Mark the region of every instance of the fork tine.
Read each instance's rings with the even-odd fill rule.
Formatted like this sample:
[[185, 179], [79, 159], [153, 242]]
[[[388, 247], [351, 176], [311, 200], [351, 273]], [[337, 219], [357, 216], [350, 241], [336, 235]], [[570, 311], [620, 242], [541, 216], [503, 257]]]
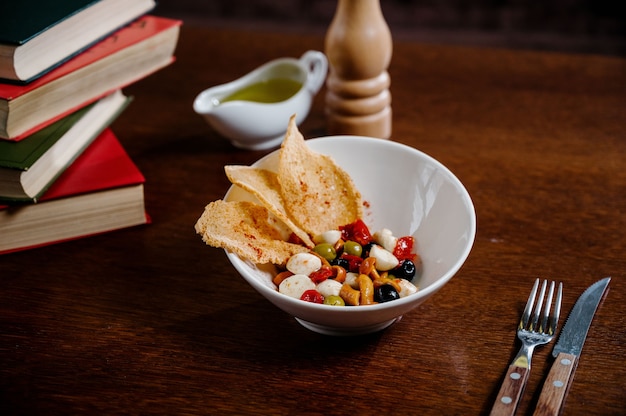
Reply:
[[[536, 331], [541, 313], [542, 305], [543, 307], [544, 297], [545, 293], [547, 284], [547, 280], [544, 280], [542, 284], [539, 296], [537, 300], [538, 301], [532, 318], [531, 324], [529, 329], [532, 331]], [[549, 309], [550, 304], [548, 304]]]
[[550, 329], [548, 325], [550, 322], [550, 318], [551, 316], [550, 311], [552, 306], [552, 302], [554, 295], [555, 282], [552, 281], [549, 288], [548, 294], [546, 298], [545, 308], [543, 313], [540, 327], [538, 329], [539, 332], [544, 333], [549, 333]]
[[560, 282], [558, 288], [557, 293], [554, 310], [550, 324], [549, 331], [550, 335], [555, 335], [560, 315], [561, 304], [562, 300], [562, 282]]
[[531, 312], [533, 308], [539, 282], [539, 279], [536, 279], [530, 294], [527, 301], [525, 308], [520, 321], [518, 329], [525, 329], [528, 324], [530, 318]]

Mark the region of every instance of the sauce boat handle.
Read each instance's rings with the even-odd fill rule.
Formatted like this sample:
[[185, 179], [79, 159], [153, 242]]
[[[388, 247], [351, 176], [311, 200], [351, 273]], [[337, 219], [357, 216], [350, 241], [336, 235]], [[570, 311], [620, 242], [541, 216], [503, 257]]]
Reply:
[[305, 67], [308, 74], [307, 76], [306, 87], [312, 94], [316, 94], [323, 84], [326, 78], [328, 70], [328, 62], [326, 57], [322, 52], [310, 50], [301, 55], [300, 61]]

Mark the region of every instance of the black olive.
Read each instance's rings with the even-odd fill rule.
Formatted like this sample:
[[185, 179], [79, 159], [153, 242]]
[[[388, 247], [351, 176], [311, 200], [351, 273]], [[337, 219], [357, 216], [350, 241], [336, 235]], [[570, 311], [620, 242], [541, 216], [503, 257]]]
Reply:
[[396, 300], [400, 298], [400, 296], [398, 292], [392, 285], [388, 284], [383, 284], [375, 289], [374, 294], [374, 300], [377, 302], [382, 303], [391, 301]]
[[416, 274], [416, 267], [413, 261], [406, 259], [399, 264], [392, 272], [390, 273], [399, 278], [402, 278], [409, 281], [412, 281]]
[[362, 258], [366, 258], [369, 257], [370, 250], [372, 246], [375, 244], [371, 242], [364, 245], [362, 247], [362, 252], [361, 256]]
[[336, 258], [329, 263], [332, 265], [336, 265], [341, 267], [345, 269], [345, 270], [349, 270], [350, 263], [349, 262], [347, 259], [339, 257]]

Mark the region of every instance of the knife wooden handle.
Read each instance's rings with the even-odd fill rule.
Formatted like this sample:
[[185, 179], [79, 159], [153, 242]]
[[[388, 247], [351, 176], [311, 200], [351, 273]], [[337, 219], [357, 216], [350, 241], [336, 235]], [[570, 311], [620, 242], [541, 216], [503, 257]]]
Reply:
[[517, 366], [513, 364], [509, 366], [506, 374], [490, 414], [492, 416], [499, 416], [514, 415], [518, 404], [529, 376], [529, 369], [527, 368]]
[[534, 414], [536, 416], [559, 415], [577, 362], [577, 356], [565, 353], [559, 353], [554, 362], [546, 378]]

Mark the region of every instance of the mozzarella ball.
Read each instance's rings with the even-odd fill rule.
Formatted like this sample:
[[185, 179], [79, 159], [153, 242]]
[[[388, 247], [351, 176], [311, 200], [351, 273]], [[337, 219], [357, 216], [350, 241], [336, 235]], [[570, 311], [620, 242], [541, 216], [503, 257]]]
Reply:
[[325, 243], [333, 245], [337, 243], [342, 236], [341, 231], [337, 230], [330, 230], [316, 236], [312, 240], [317, 244]]
[[359, 289], [358, 278], [359, 274], [358, 273], [348, 272], [346, 275], [345, 283], [347, 284], [354, 289]]
[[323, 295], [325, 298], [329, 296], [339, 296], [342, 287], [342, 283], [340, 283], [335, 280], [327, 279], [317, 284], [316, 290]]
[[307, 290], [315, 289], [316, 285], [308, 276], [300, 274], [296, 274], [287, 278], [280, 283], [279, 288], [279, 292], [288, 296], [295, 298], [300, 299], [303, 293]]
[[376, 258], [376, 269], [380, 271], [388, 271], [398, 266], [399, 262], [397, 258], [389, 251], [380, 246], [376, 245], [372, 245], [369, 256]]
[[373, 237], [375, 242], [381, 246], [388, 251], [393, 252], [396, 246], [397, 242], [397, 238], [392, 234], [391, 230], [387, 229], [383, 229], [374, 233]]
[[286, 268], [295, 275], [300, 274], [308, 276], [313, 272], [317, 270], [321, 267], [322, 263], [320, 258], [312, 254], [308, 253], [299, 253], [294, 255], [287, 261]]
[[401, 298], [417, 292], [418, 288], [412, 283], [407, 280], [403, 279], [398, 279], [397, 282], [402, 290], [399, 293], [399, 294]]

